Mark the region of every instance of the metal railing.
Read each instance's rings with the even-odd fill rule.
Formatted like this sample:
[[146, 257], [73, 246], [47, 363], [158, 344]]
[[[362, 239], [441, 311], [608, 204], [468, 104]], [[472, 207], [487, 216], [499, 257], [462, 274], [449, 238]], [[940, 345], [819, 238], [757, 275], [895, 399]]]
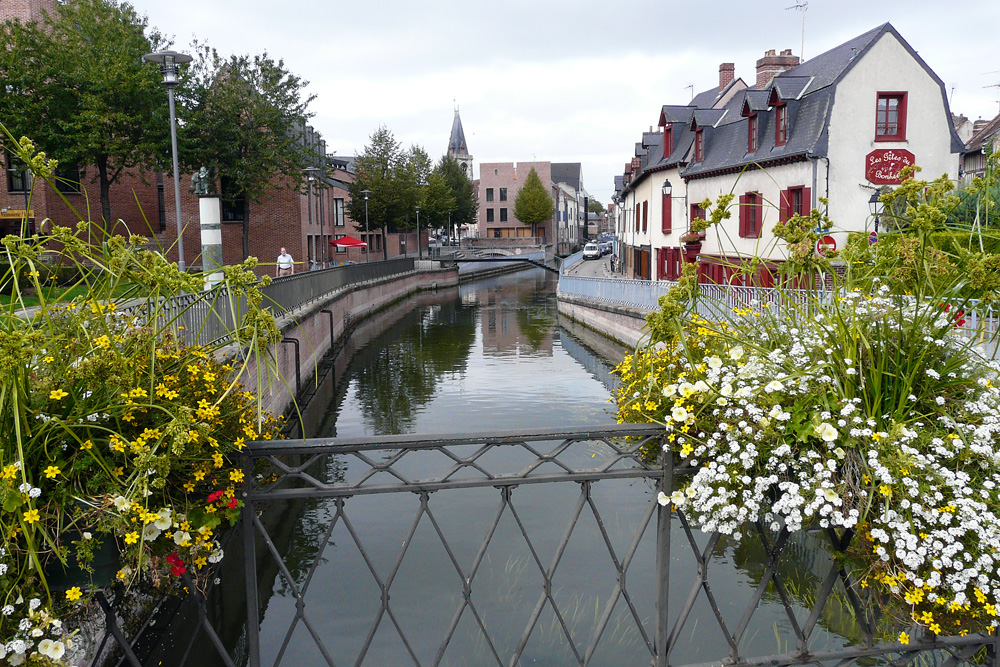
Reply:
[[[651, 312], [659, 308], [657, 300], [667, 292], [676, 283], [664, 281], [655, 282], [620, 278], [606, 278], [564, 275], [559, 278], [559, 291], [560, 295], [582, 298], [604, 303], [624, 306], [646, 312]], [[569, 259], [577, 256], [572, 254]], [[570, 266], [564, 263], [564, 267]]]
[[[764, 553], [763, 574], [737, 623], [727, 621], [718, 601], [731, 593], [710, 575], [722, 536], [717, 533], [701, 540], [683, 512], [658, 505], [656, 492], [671, 493], [676, 478], [695, 473], [692, 467], [676, 467], [672, 455], [651, 464], [634, 455], [641, 446], [657, 452], [666, 444], [662, 425], [648, 424], [443, 436], [398, 436], [252, 443], [243, 453], [242, 511], [247, 609], [246, 653], [250, 667], [262, 664], [258, 580], [261, 565], [279, 571], [280, 586], [294, 597], [294, 610], [279, 645], [272, 631], [269, 651], [280, 666], [294, 635], [322, 656], [321, 664], [334, 665], [329, 640], [330, 608], [321, 602], [329, 593], [316, 589], [316, 568], [326, 556], [336, 527], [340, 536], [332, 553], [360, 564], [376, 583], [377, 612], [368, 630], [354, 629], [361, 643], [346, 664], [364, 664], [382, 627], [398, 636], [410, 664], [441, 665], [460, 625], [476, 634], [477, 646], [484, 647], [475, 664], [520, 665], [544, 610], [553, 619], [549, 626], [572, 653], [571, 664], [588, 665], [605, 646], [601, 642], [628, 623], [653, 666], [666, 667], [681, 641], [695, 641], [706, 632], [697, 623], [716, 623], [725, 643], [701, 647], [712, 652], [711, 664], [786, 666], [833, 661], [840, 665], [886, 663], [903, 666], [918, 659], [951, 666], [981, 656], [979, 664], [1000, 667], [1000, 638], [974, 634], [963, 637], [919, 636], [906, 645], [878, 642], [879, 603], [841, 559], [830, 559], [828, 572], [812, 598], [807, 595], [793, 603], [786, 580], [792, 576], [787, 561], [794, 555], [787, 530], [772, 533], [759, 523], [747, 527], [745, 540], [756, 540]], [[420, 526], [429, 541], [443, 546], [445, 567], [454, 568], [453, 597], [434, 595], [433, 599], [451, 606], [450, 621], [432, 659], [421, 662], [414, 647], [430, 640], [426, 633], [409, 634], [392, 602], [392, 592], [413, 583], [399, 584], [400, 567]], [[517, 642], [497, 642], [495, 618], [485, 623], [482, 612], [490, 592], [476, 586], [487, 550], [512, 547], [495, 537], [501, 521], [514, 522], [528, 546], [530, 571], [537, 574], [534, 605], [527, 617], [514, 619], [525, 629]], [[561, 609], [556, 591], [562, 557], [583, 518], [597, 527], [611, 567], [606, 597], [587, 637], [571, 628], [570, 610]], [[290, 565], [261, 520], [261, 510], [304, 499], [325, 499], [333, 506], [315, 529], [321, 534], [311, 563], [298, 553]], [[485, 534], [471, 562], [462, 566], [441, 522], [450, 510], [436, 501], [439, 491], [489, 489], [497, 491], [495, 511], [481, 519]], [[373, 558], [371, 536], [355, 528], [365, 520], [356, 509], [360, 498], [389, 493], [412, 499], [413, 517], [397, 556], [389, 560]], [[788, 623], [781, 626], [790, 650], [769, 655], [746, 655], [743, 648], [753, 618], [769, 591], [776, 591]], [[810, 649], [823, 630], [818, 622], [831, 594], [839, 584], [862, 635], [855, 644], [824, 652]], [[538, 522], [518, 500], [526, 487], [542, 484], [568, 484], [580, 487], [575, 501], [563, 507], [562, 525], [537, 525], [534, 540], [525, 523]], [[610, 479], [648, 480], [645, 498], [637, 500], [638, 517], [603, 516], [595, 499], [597, 486]], [[693, 558], [697, 574], [678, 598], [684, 603], [669, 606], [671, 561]], [[655, 592], [639, 594], [624, 583], [639, 568], [651, 573]], [[845, 552], [853, 537], [852, 530], [823, 532], [834, 552]], [[606, 525], [628, 525], [634, 534], [626, 540], [610, 538]], [[536, 542], [562, 535], [545, 559]], [[638, 547], [649, 530], [656, 532], [653, 554]], [[352, 469], [349, 477], [324, 475], [333, 467]], [[420, 457], [422, 478], [413, 477], [415, 457]], [[801, 611], [803, 600], [812, 600], [808, 617]], [[641, 600], [643, 595], [654, 598], [651, 610]], [[696, 604], [712, 613], [693, 615]], [[615, 631], [608, 631], [616, 607]], [[266, 562], [257, 562], [260, 547]], [[681, 531], [672, 545], [673, 529]]]
[[584, 259], [583, 258], [583, 251], [581, 250], [568, 256], [562, 260], [560, 267], [561, 273], [565, 273], [565, 271]]
[[[264, 299], [262, 305], [270, 310], [277, 317], [346, 287], [409, 273], [415, 270], [415, 260], [412, 256], [368, 263], [346, 265], [271, 279], [271, 284], [261, 289]], [[222, 288], [204, 292], [183, 294], [159, 302], [161, 324], [172, 323], [171, 328], [189, 345], [199, 344], [205, 345], [224, 340], [242, 320], [247, 311], [247, 304], [242, 296], [232, 294], [229, 290]], [[123, 312], [137, 317], [144, 323], [149, 323], [151, 303], [140, 303], [139, 305], [121, 308]]]

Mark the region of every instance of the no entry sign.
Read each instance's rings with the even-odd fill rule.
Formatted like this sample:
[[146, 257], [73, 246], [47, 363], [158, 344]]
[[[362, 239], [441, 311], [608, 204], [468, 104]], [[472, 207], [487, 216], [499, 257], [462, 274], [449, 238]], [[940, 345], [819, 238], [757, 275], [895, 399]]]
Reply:
[[837, 245], [835, 239], [828, 234], [817, 240], [816, 247], [816, 253], [826, 258], [827, 253], [837, 250]]

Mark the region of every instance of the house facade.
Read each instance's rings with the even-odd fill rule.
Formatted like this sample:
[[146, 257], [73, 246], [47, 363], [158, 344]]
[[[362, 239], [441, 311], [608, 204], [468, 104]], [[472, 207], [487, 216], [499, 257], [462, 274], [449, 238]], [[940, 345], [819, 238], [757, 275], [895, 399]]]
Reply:
[[[629, 275], [649, 279], [674, 279], [683, 261], [699, 261], [701, 278], [709, 283], [739, 280], [734, 265], [753, 255], [778, 263], [786, 257], [783, 245], [770, 233], [775, 223], [796, 213], [807, 215], [813, 209], [823, 209], [833, 222], [832, 241], [841, 248], [849, 233], [873, 230], [869, 201], [878, 188], [900, 184], [899, 169], [911, 164], [920, 165], [927, 176], [957, 178], [959, 159], [964, 147], [955, 130], [943, 83], [890, 24], [884, 24], [802, 64], [790, 51], [768, 52], [758, 61], [755, 86], [735, 86], [724, 95], [728, 64], [721, 66], [719, 92], [710, 104], [705, 92], [685, 107], [665, 106], [660, 111], [659, 132], [644, 134], [617, 194], [625, 221], [623, 268]], [[726, 192], [734, 195], [730, 218], [699, 239], [683, 238], [693, 218], [704, 216], [701, 201], [715, 201]], [[766, 268], [753, 280], [768, 284], [771, 274]], [[665, 147], [672, 157], [663, 157]]]

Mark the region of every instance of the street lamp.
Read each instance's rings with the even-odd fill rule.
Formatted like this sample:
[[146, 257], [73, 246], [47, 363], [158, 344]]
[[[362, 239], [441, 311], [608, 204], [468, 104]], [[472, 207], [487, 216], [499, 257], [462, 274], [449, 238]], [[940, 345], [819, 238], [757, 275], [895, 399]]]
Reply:
[[664, 183], [662, 187], [662, 194], [669, 197], [672, 193], [672, 185], [668, 178]]
[[885, 205], [880, 199], [882, 193], [881, 190], [876, 190], [869, 200], [870, 210], [873, 217], [874, 215], [874, 230], [877, 234], [879, 228], [880, 216], [884, 213]]
[[[313, 228], [313, 184], [316, 180], [314, 173], [320, 170], [318, 167], [313, 166], [303, 169], [307, 173], [308, 191], [307, 213], [310, 232], [313, 239], [312, 249], [313, 263], [318, 265], [321, 262], [319, 257], [322, 244], [326, 241], [323, 236], [322, 219], [321, 222], [320, 235], [318, 245]], [[319, 268], [324, 268], [326, 264], [322, 264]]]
[[420, 206], [418, 205], [414, 208], [416, 208], [416, 226], [417, 238], [416, 238], [418, 249], [418, 258], [422, 259], [422, 248], [420, 240], [420, 227], [419, 218]]
[[191, 62], [193, 58], [189, 55], [172, 51], [163, 51], [143, 55], [143, 61], [159, 64], [163, 78], [163, 85], [166, 87], [168, 94], [173, 170], [178, 256], [178, 268], [182, 273], [185, 269], [184, 252], [182, 231], [178, 157], [174, 88], [178, 82], [179, 65]]
[[371, 191], [366, 189], [360, 192], [364, 195], [365, 203], [365, 216], [366, 252], [366, 263], [370, 261], [371, 248], [370, 243], [371, 242], [369, 230], [368, 202]]

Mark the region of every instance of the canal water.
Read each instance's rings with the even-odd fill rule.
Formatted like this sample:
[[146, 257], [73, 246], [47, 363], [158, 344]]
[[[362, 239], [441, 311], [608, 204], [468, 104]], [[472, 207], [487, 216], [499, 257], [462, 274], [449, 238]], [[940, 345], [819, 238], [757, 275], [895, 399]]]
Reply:
[[[303, 420], [307, 438], [475, 432], [615, 423], [608, 398], [615, 384], [610, 370], [625, 351], [557, 316], [554, 275], [532, 269], [421, 295], [378, 316], [341, 364], [327, 369]], [[403, 665], [432, 664], [462, 597], [462, 583], [451, 556], [468, 573], [501, 501], [499, 489], [442, 490], [430, 495], [435, 522], [423, 515], [417, 494], [377, 494], [347, 499], [344, 519], [337, 521], [328, 545], [320, 543], [337, 510], [334, 501], [303, 501], [292, 509], [266, 508], [283, 517], [276, 539], [299, 586], [308, 581], [305, 609], [335, 664], [363, 665]], [[582, 654], [617, 581], [607, 542], [622, 559], [655, 492], [649, 484], [632, 480], [607, 480], [593, 484], [592, 496], [608, 538], [589, 508], [577, 522], [552, 582], [562, 621], [546, 605], [524, 649], [521, 665], [575, 665], [562, 622]], [[480, 620], [467, 608], [440, 662], [444, 665], [481, 665], [509, 663], [541, 594], [541, 574], [516, 520], [509, 514], [502, 518], [472, 585], [471, 599]], [[649, 665], [655, 600], [655, 520], [641, 536], [625, 584], [635, 611], [619, 600], [590, 665]], [[582, 490], [577, 483], [523, 485], [512, 492], [512, 502], [541, 562], [549, 568]], [[722, 542], [708, 561], [714, 597], [730, 631], [739, 623], [763, 571], [766, 554], [748, 540], [742, 545]], [[262, 664], [272, 664], [284, 644], [297, 607], [290, 586], [276, 569], [261, 565], [272, 573], [262, 583]], [[719, 660], [729, 652], [715, 616], [701, 593], [670, 659], [674, 664]], [[742, 646], [745, 655], [766, 655], [795, 649], [788, 618], [772, 588], [752, 618]], [[781, 566], [794, 574], [788, 593], [799, 624], [807, 620], [810, 593], [827, 573], [829, 558], [807, 538], [797, 543]], [[675, 521], [672, 539], [670, 618], [675, 618], [692, 588], [698, 567], [689, 542]], [[820, 618], [821, 633], [812, 650], [832, 649], [848, 643], [857, 631], [834, 600]], [[284, 650], [282, 665], [325, 665], [304, 623], [296, 624]], [[333, 460], [319, 474], [329, 479], [352, 478], [355, 462]], [[379, 583], [392, 580], [389, 610], [383, 613]], [[425, 471], [418, 459], [404, 473], [418, 479]], [[451, 555], [441, 543], [434, 522], [448, 539]], [[703, 548], [708, 538], [696, 533], [696, 543]], [[577, 456], [599, 456], [593, 447]], [[484, 638], [479, 621], [489, 634], [493, 648]]]

